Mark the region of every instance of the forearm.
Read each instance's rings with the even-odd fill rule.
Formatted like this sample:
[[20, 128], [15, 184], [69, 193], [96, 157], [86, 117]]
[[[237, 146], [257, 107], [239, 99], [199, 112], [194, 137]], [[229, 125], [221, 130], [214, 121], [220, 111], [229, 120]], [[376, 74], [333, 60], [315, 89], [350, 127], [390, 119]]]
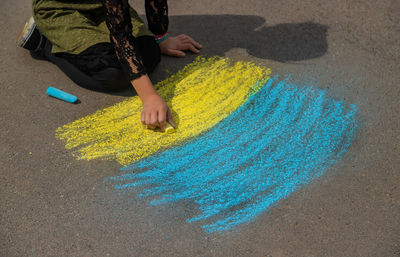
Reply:
[[168, 30], [169, 21], [168, 18], [168, 9], [167, 0], [145, 0], [145, 7], [146, 15], [150, 31], [151, 31], [156, 35], [160, 35], [165, 34]]
[[152, 98], [150, 97], [158, 96], [157, 92], [153, 86], [151, 81], [147, 74], [146, 74], [136, 79], [131, 81], [131, 83], [135, 89], [138, 95], [143, 103]]

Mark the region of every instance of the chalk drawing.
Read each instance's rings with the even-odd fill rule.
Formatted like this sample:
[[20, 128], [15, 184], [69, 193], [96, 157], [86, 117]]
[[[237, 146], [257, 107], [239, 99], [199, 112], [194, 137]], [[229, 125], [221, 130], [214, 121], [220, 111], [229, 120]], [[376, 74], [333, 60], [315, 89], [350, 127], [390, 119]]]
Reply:
[[173, 134], [156, 133], [150, 130], [143, 128], [140, 122], [141, 104], [140, 100], [137, 96], [127, 100], [61, 127], [56, 132], [56, 136], [66, 142], [66, 148], [75, 150], [73, 154], [79, 159], [91, 160], [96, 158], [118, 161], [121, 165], [126, 165], [194, 137], [209, 129], [233, 112], [247, 100], [251, 94], [258, 91], [270, 74], [270, 70], [245, 61], [233, 62], [226, 58], [214, 57], [209, 59], [199, 58], [179, 72], [156, 85], [157, 91], [167, 102], [174, 114], [174, 118], [178, 126], [177, 132]]
[[141, 102], [137, 96], [66, 125], [57, 130], [56, 137], [65, 141], [67, 149], [74, 149], [74, 155], [79, 159], [91, 160], [97, 158], [117, 161], [124, 166], [122, 175], [105, 179], [118, 189], [137, 188], [141, 197], [151, 198], [151, 204], [157, 205], [185, 200], [193, 200], [199, 207], [198, 215], [187, 220], [189, 222], [200, 222], [207, 233], [228, 230], [252, 220], [281, 200], [286, 198], [297, 189], [320, 176], [343, 155], [353, 140], [357, 126], [356, 115], [357, 107], [328, 97], [326, 92], [313, 87], [300, 86], [288, 80], [270, 79], [270, 69], [257, 66], [249, 62], [234, 62], [224, 58], [214, 57], [209, 59], [199, 58], [176, 74], [156, 85], [157, 90], [174, 112], [178, 127], [176, 134], [166, 134], [144, 129], [140, 123]]
[[355, 135], [357, 124], [355, 117], [358, 107], [328, 97], [324, 91], [311, 87], [301, 87], [286, 80], [280, 81], [276, 78], [269, 80], [239, 108], [208, 131], [184, 144], [150, 156], [123, 168], [125, 174], [107, 179], [118, 189], [137, 187], [141, 189], [140, 197], [152, 197], [151, 204], [157, 205], [191, 199], [199, 206], [200, 214], [187, 220], [189, 222], [202, 222], [204, 230], [208, 233], [232, 229], [240, 224], [254, 220], [259, 215], [281, 200], [286, 198], [297, 189], [323, 174], [348, 148]]

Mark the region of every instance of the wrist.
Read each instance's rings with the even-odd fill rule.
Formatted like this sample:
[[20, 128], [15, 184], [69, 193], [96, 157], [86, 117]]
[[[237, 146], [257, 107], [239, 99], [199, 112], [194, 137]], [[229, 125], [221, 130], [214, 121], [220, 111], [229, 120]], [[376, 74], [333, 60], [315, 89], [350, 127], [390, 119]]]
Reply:
[[169, 37], [169, 33], [168, 31], [166, 32], [165, 33], [160, 35], [156, 35], [155, 38], [156, 42], [159, 44]]
[[157, 101], [161, 98], [157, 93], [157, 92], [153, 93], [149, 93], [145, 95], [142, 97], [141, 98], [142, 104], [144, 105], [156, 102]]

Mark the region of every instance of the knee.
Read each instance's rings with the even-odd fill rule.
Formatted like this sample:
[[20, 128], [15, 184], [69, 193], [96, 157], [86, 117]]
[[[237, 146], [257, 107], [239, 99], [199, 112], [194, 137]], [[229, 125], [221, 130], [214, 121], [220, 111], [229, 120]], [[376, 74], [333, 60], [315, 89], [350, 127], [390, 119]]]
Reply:
[[[154, 49], [154, 54], [153, 54], [149, 56], [148, 55], [144, 57], [143, 56], [144, 62], [144, 64], [146, 68], [147, 72], [152, 73], [160, 61], [161, 59], [161, 54], [159, 49], [158, 47], [156, 51], [156, 49]], [[158, 54], [157, 51], [158, 50]]]
[[91, 76], [94, 81], [95, 79], [96, 83], [96, 88], [93, 88], [99, 91], [111, 92], [115, 92], [125, 90], [130, 88], [130, 84], [123, 71], [120, 69], [112, 67], [109, 67], [97, 72], [92, 72]]
[[137, 46], [139, 50], [143, 60], [143, 63], [146, 68], [147, 72], [151, 73], [156, 67], [160, 61], [161, 59], [161, 52], [159, 46], [156, 42], [154, 38], [154, 37], [147, 36], [137, 37]]

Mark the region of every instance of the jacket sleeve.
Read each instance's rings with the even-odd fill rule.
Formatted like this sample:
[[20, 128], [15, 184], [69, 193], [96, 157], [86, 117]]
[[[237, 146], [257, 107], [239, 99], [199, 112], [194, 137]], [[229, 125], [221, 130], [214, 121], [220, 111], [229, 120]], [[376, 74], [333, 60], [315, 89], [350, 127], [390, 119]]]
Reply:
[[146, 15], [150, 31], [154, 33], [156, 36], [160, 36], [165, 34], [168, 30], [169, 21], [168, 18], [168, 11], [167, 0], [145, 0], [145, 5]]
[[130, 80], [131, 81], [140, 77], [146, 73], [141, 56], [137, 52], [136, 40], [132, 33], [132, 26], [128, 0], [102, 0], [104, 6], [106, 11], [106, 22], [107, 26], [110, 31], [110, 39], [115, 49], [117, 57], [121, 64], [123, 70]]

